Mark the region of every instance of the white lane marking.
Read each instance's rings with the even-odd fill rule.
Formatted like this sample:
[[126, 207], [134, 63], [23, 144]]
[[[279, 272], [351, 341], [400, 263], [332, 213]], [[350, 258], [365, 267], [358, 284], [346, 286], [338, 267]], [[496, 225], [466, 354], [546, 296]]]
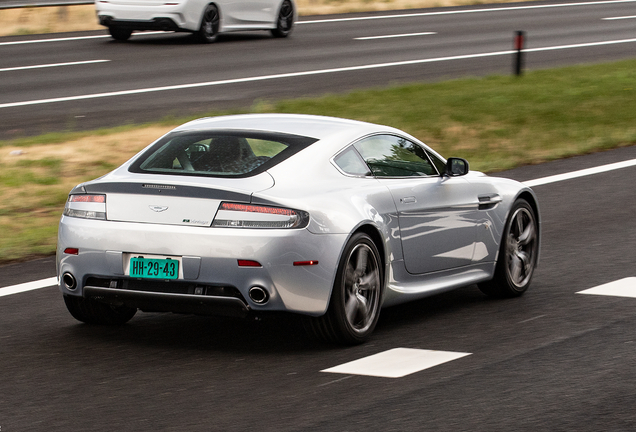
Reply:
[[6, 287], [0, 288], [0, 297], [9, 295], [28, 291], [57, 285], [57, 277], [51, 277], [44, 279], [20, 284]]
[[[412, 65], [448, 61], [481, 58], [514, 54], [515, 50], [462, 55], [424, 59], [410, 60], [395, 62], [364, 65], [286, 73], [204, 82], [137, 89], [54, 98], [6, 103], [0, 104], [0, 108], [6, 108], [91, 99], [175, 90], [179, 90], [222, 85], [252, 82], [335, 73], [356, 71], [399, 66]], [[583, 44], [566, 45], [528, 49], [523, 51], [530, 52], [550, 51], [595, 46], [636, 42], [636, 39], [629, 39], [598, 42]]]
[[16, 67], [4, 68], [0, 68], [0, 72], [14, 71], [23, 70], [35, 69], [56, 67], [69, 66], [90, 64], [97, 63], [109, 62], [111, 60], [100, 59], [102, 60], [95, 60], [72, 62], [49, 64], [36, 65]]
[[538, 319], [545, 317], [547, 315], [540, 315], [518, 322], [518, 324], [520, 324], [530, 322], [535, 320]]
[[580, 170], [556, 175], [541, 178], [524, 182], [523, 183], [528, 186], [532, 187], [567, 180], [606, 172], [628, 167], [636, 166], [636, 159], [624, 161]]
[[578, 292], [576, 294], [584, 294], [597, 295], [612, 296], [636, 298], [636, 277], [629, 277], [623, 279], [598, 286]]
[[636, 15], [634, 16], [627, 16], [617, 17], [613, 17], [601, 18], [604, 20], [615, 20], [632, 19], [636, 19]]
[[319, 20], [300, 21], [295, 24], [314, 24], [340, 22], [370, 20], [385, 19], [406, 18], [427, 16], [450, 15], [460, 14], [481, 13], [508, 11], [526, 10], [531, 9], [556, 8], [584, 6], [624, 3], [628, 3], [636, 1], [636, 0], [612, 0], [608, 1], [599, 1], [543, 5], [521, 6], [490, 8], [461, 10], [455, 10], [431, 12], [413, 13], [390, 15], [343, 18]]
[[434, 35], [438, 33], [436, 32], [423, 32], [419, 33], [402, 34], [392, 35], [375, 36], [365, 37], [359, 37], [353, 39], [355, 40], [364, 40], [387, 39], [392, 38], [411, 37], [415, 36]]
[[323, 372], [393, 378], [398, 378], [457, 359], [470, 355], [472, 353], [467, 353], [427, 350], [403, 348], [396, 348], [390, 350], [320, 371]]
[[[0, 42], [0, 46], [16, 45], [29, 44], [41, 43], [60, 42], [72, 41], [85, 40], [107, 38], [111, 38], [111, 35], [96, 35], [92, 36], [82, 36], [61, 38], [41, 39], [28, 40], [18, 41], [4, 42]], [[155, 31], [151, 32], [132, 33], [134, 34], [131, 36], [148, 35], [160, 34], [169, 33], [174, 33], [172, 32], [166, 32]]]

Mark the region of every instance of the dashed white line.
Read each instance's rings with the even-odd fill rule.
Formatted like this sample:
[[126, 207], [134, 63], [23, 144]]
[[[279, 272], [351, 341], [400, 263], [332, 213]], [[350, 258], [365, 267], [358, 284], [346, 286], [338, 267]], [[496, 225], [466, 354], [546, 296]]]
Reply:
[[[24, 40], [20, 41], [0, 42], [0, 46], [20, 45], [25, 44], [47, 43], [58, 42], [62, 42], [94, 39], [111, 38], [111, 35], [95, 35], [91, 36], [81, 36], [61, 38], [40, 39]], [[169, 32], [143, 32], [141, 33], [133, 33], [133, 36], [146, 35], [160, 34], [171, 33]]]
[[[127, 90], [44, 99], [4, 103], [0, 104], [0, 108], [7, 108], [92, 99], [139, 94], [175, 90], [191, 89], [204, 87], [243, 83], [326, 74], [411, 65], [460, 60], [491, 57], [514, 54], [516, 50], [507, 50], [505, 51], [460, 55], [454, 56], [411, 60], [335, 68], [286, 73], [204, 82]], [[636, 43], [636, 38], [580, 44], [536, 48], [524, 50], [528, 52], [534, 52], [560, 50], [585, 47], [627, 43]]]
[[470, 355], [471, 353], [441, 351], [405, 348], [396, 348], [320, 371], [322, 372], [348, 374], [349, 375], [361, 375], [391, 378], [398, 378], [454, 360]]
[[629, 277], [623, 279], [598, 286], [578, 292], [577, 294], [583, 294], [598, 295], [624, 297], [636, 298], [636, 277]]
[[23, 70], [35, 69], [57, 67], [70, 66], [91, 64], [98, 63], [109, 62], [110, 60], [101, 59], [99, 60], [93, 60], [73, 62], [46, 64], [26, 66], [14, 67], [4, 68], [0, 68], [0, 72], [16, 71]]
[[0, 289], [0, 297], [24, 292], [57, 285], [57, 277], [51, 277], [44, 279], [20, 284], [6, 287]]
[[419, 33], [400, 34], [392, 35], [375, 36], [363, 37], [359, 37], [353, 39], [355, 40], [365, 40], [388, 39], [393, 38], [412, 37], [417, 36], [434, 35], [438, 33], [436, 32], [423, 32]]
[[613, 17], [601, 18], [604, 20], [615, 20], [632, 19], [636, 19], [636, 15], [634, 16], [629, 16]]

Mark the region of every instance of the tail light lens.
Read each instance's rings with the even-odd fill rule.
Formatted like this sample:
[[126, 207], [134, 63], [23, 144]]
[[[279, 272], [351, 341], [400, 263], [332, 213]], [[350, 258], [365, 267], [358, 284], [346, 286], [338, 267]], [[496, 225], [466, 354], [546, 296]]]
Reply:
[[66, 216], [80, 218], [91, 219], [106, 220], [106, 196], [102, 194], [78, 194], [74, 195], [70, 195], [66, 203], [63, 214]]
[[284, 208], [238, 203], [222, 202], [220, 205], [214, 220], [211, 226], [218, 227], [247, 228], [302, 228], [306, 227], [309, 221], [309, 215], [307, 212]]

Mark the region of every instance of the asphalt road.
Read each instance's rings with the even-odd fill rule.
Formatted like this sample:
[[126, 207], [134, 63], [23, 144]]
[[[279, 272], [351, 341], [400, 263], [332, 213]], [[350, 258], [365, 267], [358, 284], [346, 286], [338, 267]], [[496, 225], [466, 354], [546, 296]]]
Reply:
[[511, 73], [513, 60], [513, 33], [519, 29], [527, 33], [525, 67], [529, 69], [630, 58], [636, 54], [636, 0], [558, 4], [537, 2], [303, 18], [289, 39], [274, 39], [266, 32], [228, 34], [212, 45], [197, 45], [188, 34], [135, 35], [127, 44], [114, 42], [103, 32], [78, 33], [0, 38], [0, 139], [57, 130], [74, 130], [153, 120], [166, 116], [180, 116], [222, 109], [250, 106], [258, 101], [344, 92], [353, 89], [422, 80], [438, 80], [461, 76]]
[[[416, 431], [427, 430], [472, 431], [631, 431], [636, 429], [636, 370], [635, 353], [636, 298], [582, 295], [577, 292], [636, 275], [634, 207], [636, 166], [534, 187], [542, 207], [543, 241], [541, 260], [531, 288], [522, 298], [501, 301], [488, 299], [473, 286], [383, 311], [372, 341], [359, 347], [343, 348], [319, 344], [307, 338], [293, 318], [275, 316], [257, 322], [165, 314], [139, 314], [124, 327], [106, 328], [79, 324], [66, 312], [60, 293], [53, 287], [0, 297], [0, 426], [2, 431], [248, 431]], [[395, 348], [408, 348], [470, 353], [465, 357], [400, 378], [387, 378], [320, 372], [325, 369]], [[636, 158], [636, 146], [504, 172], [500, 175], [525, 181]], [[54, 259], [48, 259], [0, 267], [0, 287], [54, 276]], [[636, 282], [631, 282], [631, 292], [636, 294]]]

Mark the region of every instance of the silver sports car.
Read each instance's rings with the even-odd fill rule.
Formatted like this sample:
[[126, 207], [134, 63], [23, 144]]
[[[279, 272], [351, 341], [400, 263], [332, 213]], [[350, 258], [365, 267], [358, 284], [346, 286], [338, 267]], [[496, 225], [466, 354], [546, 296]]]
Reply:
[[530, 284], [539, 256], [540, 214], [534, 191], [518, 182], [471, 171], [463, 158], [444, 158], [412, 136], [391, 127], [342, 119], [316, 116], [263, 114], [206, 118], [186, 123], [157, 140], [116, 170], [96, 180], [80, 184], [71, 191], [58, 229], [57, 272], [67, 310], [79, 321], [97, 324], [123, 324], [139, 310], [202, 314], [244, 315], [283, 311], [304, 315], [307, 328], [319, 338], [338, 343], [361, 343], [369, 337], [377, 323], [381, 308], [475, 283], [487, 296], [520, 296]]

